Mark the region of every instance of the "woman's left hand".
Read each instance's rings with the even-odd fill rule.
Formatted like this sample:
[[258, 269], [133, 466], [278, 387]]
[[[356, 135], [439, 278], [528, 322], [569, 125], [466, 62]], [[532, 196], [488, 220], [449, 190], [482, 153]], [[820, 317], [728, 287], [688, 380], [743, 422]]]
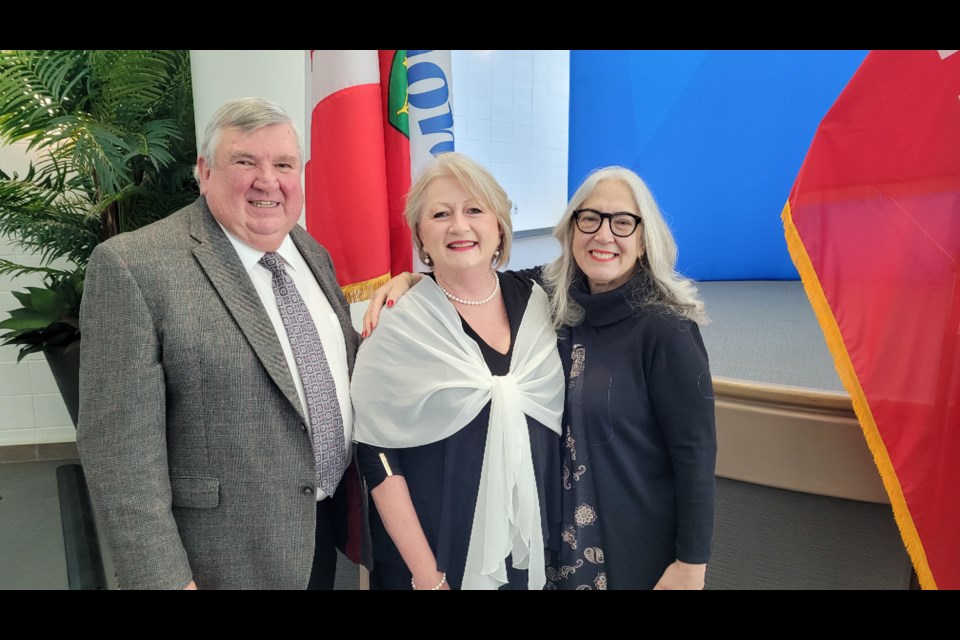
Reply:
[[661, 578], [655, 586], [653, 590], [702, 590], [705, 585], [706, 564], [689, 564], [677, 560], [668, 566]]

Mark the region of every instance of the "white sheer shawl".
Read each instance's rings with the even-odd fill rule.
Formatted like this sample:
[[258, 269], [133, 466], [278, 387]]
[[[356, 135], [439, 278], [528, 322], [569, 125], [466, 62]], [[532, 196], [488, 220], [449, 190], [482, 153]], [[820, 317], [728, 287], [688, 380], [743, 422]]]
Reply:
[[545, 292], [535, 283], [514, 344], [509, 374], [492, 376], [475, 341], [464, 333], [459, 315], [431, 278], [423, 278], [393, 309], [381, 315], [379, 326], [360, 348], [352, 378], [351, 390], [355, 413], [354, 438], [359, 442], [390, 448], [414, 447], [446, 439], [471, 422], [487, 403], [491, 402], [490, 419], [462, 588], [467, 589], [495, 589], [507, 582], [506, 557], [511, 554], [514, 567], [528, 570], [530, 590], [542, 588], [546, 577], [540, 506], [525, 414], [559, 434], [564, 397], [563, 375]]

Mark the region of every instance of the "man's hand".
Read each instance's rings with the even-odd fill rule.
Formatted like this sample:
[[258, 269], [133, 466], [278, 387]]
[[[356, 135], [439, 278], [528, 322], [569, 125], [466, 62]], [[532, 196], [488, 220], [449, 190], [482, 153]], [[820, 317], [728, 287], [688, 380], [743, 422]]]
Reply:
[[423, 275], [414, 273], [403, 273], [396, 276], [375, 291], [371, 297], [363, 318], [362, 329], [362, 337], [366, 338], [370, 335], [377, 325], [380, 313], [384, 306], [392, 307], [399, 298], [422, 279]]

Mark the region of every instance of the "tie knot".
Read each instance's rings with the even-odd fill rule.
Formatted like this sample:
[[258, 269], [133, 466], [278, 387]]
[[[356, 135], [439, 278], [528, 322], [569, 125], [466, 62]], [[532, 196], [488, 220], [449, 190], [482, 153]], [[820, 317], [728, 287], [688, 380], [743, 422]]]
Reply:
[[274, 276], [282, 276], [286, 274], [282, 258], [276, 252], [266, 252], [259, 262], [265, 266]]

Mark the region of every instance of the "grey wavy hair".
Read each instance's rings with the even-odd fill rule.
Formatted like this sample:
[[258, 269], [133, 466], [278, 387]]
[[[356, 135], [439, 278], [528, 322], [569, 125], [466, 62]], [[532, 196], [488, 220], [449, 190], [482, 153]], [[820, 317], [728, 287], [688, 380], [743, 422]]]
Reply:
[[589, 174], [573, 195], [553, 234], [562, 248], [561, 257], [546, 266], [544, 273], [545, 287], [550, 295], [552, 315], [557, 329], [564, 325], [575, 326], [583, 322], [584, 310], [570, 296], [570, 287], [576, 278], [584, 277], [573, 256], [572, 245], [574, 234], [573, 214], [593, 192], [602, 180], [618, 180], [631, 190], [643, 221], [640, 233], [635, 234], [643, 254], [639, 261], [640, 267], [649, 273], [655, 286], [653, 297], [645, 302], [661, 305], [702, 326], [710, 323], [695, 283], [676, 271], [677, 246], [651, 191], [640, 177], [628, 168], [612, 166], [595, 170]]
[[[289, 124], [295, 133], [298, 156], [302, 165], [303, 153], [299, 129], [286, 112], [280, 105], [268, 99], [260, 97], [243, 97], [231, 100], [220, 107], [213, 115], [207, 125], [198, 152], [198, 158], [203, 158], [208, 166], [214, 166], [216, 149], [219, 144], [224, 129], [234, 128], [246, 133], [268, 126], [283, 124]], [[199, 170], [196, 166], [193, 172], [199, 183]]]
[[512, 227], [511, 214], [512, 204], [505, 191], [488, 170], [465, 155], [455, 152], [439, 154], [427, 166], [411, 188], [408, 194], [404, 215], [407, 223], [412, 232], [412, 238], [420, 259], [425, 262], [425, 254], [418, 230], [420, 219], [426, 206], [425, 197], [426, 189], [433, 180], [440, 177], [452, 177], [458, 181], [474, 200], [486, 207], [495, 214], [501, 228], [500, 257], [491, 263], [492, 269], [499, 269], [509, 261], [512, 244]]

